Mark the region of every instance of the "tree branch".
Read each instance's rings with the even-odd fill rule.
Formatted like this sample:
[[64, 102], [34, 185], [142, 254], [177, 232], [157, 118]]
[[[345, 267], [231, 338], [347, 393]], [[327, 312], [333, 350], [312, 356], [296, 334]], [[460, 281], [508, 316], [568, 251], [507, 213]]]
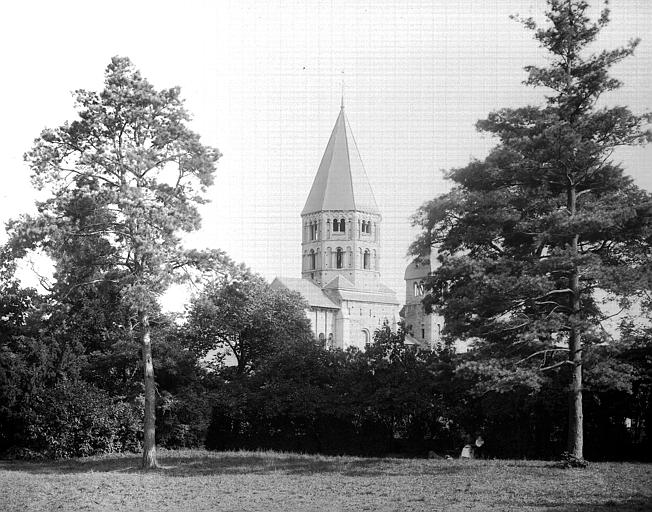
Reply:
[[546, 349], [539, 351], [535, 352], [532, 354], [514, 363], [515, 366], [532, 358], [538, 356], [536, 355], [544, 354], [544, 360], [547, 354], [547, 353], [551, 352], [564, 351], [568, 353], [569, 349], [563, 348], [554, 348], [552, 349]]

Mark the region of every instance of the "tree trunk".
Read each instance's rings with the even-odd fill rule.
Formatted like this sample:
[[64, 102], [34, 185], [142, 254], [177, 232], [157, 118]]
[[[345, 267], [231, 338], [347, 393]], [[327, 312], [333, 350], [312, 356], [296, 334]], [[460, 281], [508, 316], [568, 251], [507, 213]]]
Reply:
[[583, 459], [583, 415], [582, 392], [582, 361], [581, 338], [575, 327], [571, 331], [569, 343], [569, 360], [572, 364], [569, 388], [568, 446], [568, 452], [575, 457], [579, 459]]
[[156, 396], [153, 361], [152, 360], [151, 336], [148, 313], [140, 312], [139, 317], [142, 331], [141, 336], [141, 346], [143, 361], [145, 395], [144, 414], [143, 449], [142, 468], [146, 470], [156, 468], [157, 464], [155, 439], [155, 414]]
[[[579, 320], [581, 309], [579, 281], [579, 271], [577, 267], [577, 263], [573, 261], [573, 268], [569, 277], [571, 319], [571, 327], [569, 335], [569, 359], [571, 370], [569, 386], [568, 444], [568, 452], [573, 456], [579, 459], [583, 459], [583, 415], [582, 392], [582, 354], [581, 335], [575, 322]], [[568, 190], [568, 207], [571, 219], [576, 215], [576, 191], [575, 186], [571, 185]], [[578, 255], [578, 249], [579, 235], [574, 234], [571, 241], [571, 253], [575, 259]]]

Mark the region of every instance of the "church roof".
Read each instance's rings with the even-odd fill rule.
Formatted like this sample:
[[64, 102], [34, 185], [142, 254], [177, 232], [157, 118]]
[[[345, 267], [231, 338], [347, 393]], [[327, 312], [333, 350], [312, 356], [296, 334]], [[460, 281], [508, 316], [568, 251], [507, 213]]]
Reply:
[[329, 283], [324, 286], [325, 289], [354, 289], [354, 285], [347, 279], [343, 275], [338, 275], [329, 282]]
[[334, 293], [342, 300], [346, 300], [364, 302], [374, 302], [386, 304], [399, 304], [394, 291], [382, 283], [378, 282], [372, 287], [368, 289], [361, 289], [357, 288], [345, 277], [341, 275], [337, 275], [322, 288], [329, 296]]
[[425, 340], [421, 341], [409, 333], [406, 333], [405, 337], [404, 344], [410, 346], [416, 346], [423, 349], [430, 349], [429, 343]]
[[282, 287], [299, 293], [311, 307], [319, 307], [331, 309], [338, 309], [341, 307], [324, 294], [320, 287], [310, 280], [301, 278], [282, 278], [276, 277], [272, 283], [272, 288]]
[[303, 210], [302, 215], [325, 210], [355, 210], [378, 214], [379, 210], [356, 144], [342, 106], [326, 148]]
[[371, 302], [394, 305], [398, 305], [399, 303], [394, 292], [386, 292], [383, 290], [370, 291], [354, 290], [337, 290], [342, 300], [360, 302]]
[[406, 268], [404, 278], [405, 280], [412, 279], [416, 279], [423, 278], [427, 277], [430, 273], [431, 269], [430, 260], [420, 260], [414, 259]]

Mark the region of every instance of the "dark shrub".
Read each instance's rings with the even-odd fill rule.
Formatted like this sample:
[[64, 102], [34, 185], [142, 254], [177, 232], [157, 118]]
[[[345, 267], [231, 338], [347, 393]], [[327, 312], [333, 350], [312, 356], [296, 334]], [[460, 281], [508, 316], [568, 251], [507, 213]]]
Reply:
[[194, 448], [203, 446], [206, 438], [206, 433], [209, 424], [211, 411], [206, 394], [192, 389], [182, 389], [175, 395], [162, 391], [157, 410], [157, 426], [156, 435], [158, 444], [167, 448]]
[[27, 429], [24, 447], [51, 458], [66, 458], [125, 451], [135, 451], [139, 449], [142, 421], [138, 408], [134, 405], [113, 399], [104, 392], [85, 382], [59, 384], [51, 389], [45, 390], [32, 401], [30, 409], [27, 413]]

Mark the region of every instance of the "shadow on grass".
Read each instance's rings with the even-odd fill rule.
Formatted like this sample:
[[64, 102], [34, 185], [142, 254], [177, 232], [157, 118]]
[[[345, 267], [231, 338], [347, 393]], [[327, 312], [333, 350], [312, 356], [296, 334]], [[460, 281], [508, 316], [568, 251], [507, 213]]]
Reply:
[[[414, 464], [406, 464], [404, 460], [373, 458], [329, 457], [266, 453], [216, 453], [183, 455], [163, 452], [158, 456], [160, 468], [156, 471], [172, 477], [189, 477], [220, 474], [224, 475], [243, 474], [275, 474], [308, 475], [322, 473], [338, 473], [346, 476], [369, 477], [377, 477], [399, 475], [452, 475], [469, 469], [461, 465], [446, 461], [432, 464], [424, 464], [424, 460], [416, 460]], [[58, 461], [0, 461], [0, 470], [24, 472], [35, 474], [64, 474], [94, 472], [140, 473], [141, 456], [137, 455], [117, 455]]]
[[551, 506], [545, 510], [550, 510], [556, 512], [645, 512], [649, 512], [652, 508], [652, 497], [641, 496], [623, 500], [609, 500], [603, 503], [598, 504], [594, 503], [587, 504], [557, 505]]

